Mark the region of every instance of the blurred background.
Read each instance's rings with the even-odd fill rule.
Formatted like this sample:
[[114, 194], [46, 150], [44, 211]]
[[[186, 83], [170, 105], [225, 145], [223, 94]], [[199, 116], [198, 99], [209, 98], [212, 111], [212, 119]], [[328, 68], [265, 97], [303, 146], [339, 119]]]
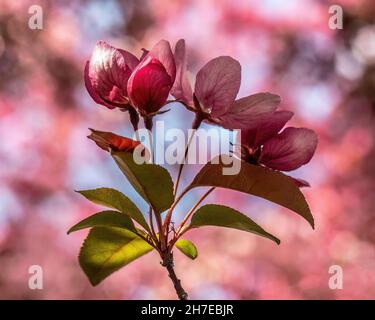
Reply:
[[[94, 289], [79, 267], [77, 255], [87, 230], [66, 236], [69, 226], [99, 209], [72, 191], [104, 186], [117, 188], [132, 198], [141, 208], [145, 206], [126, 181], [110, 157], [86, 138], [89, 127], [131, 136], [127, 113], [96, 105], [86, 92], [83, 82], [83, 68], [96, 42], [101, 39], [141, 56], [141, 47], [149, 48], [160, 39], [167, 39], [174, 45], [179, 38], [186, 38], [191, 78], [212, 57], [230, 54], [242, 64], [241, 96], [260, 91], [270, 91], [282, 95], [282, 107], [294, 111], [295, 115], [289, 125], [310, 127], [318, 133], [319, 145], [313, 161], [291, 174], [309, 181], [312, 187], [303, 189], [316, 220], [316, 230], [312, 230], [304, 220], [287, 210], [257, 198], [223, 190], [214, 192], [207, 201], [230, 205], [247, 214], [282, 241], [280, 247], [268, 240], [244, 232], [215, 228], [201, 228], [187, 234], [187, 238], [195, 242], [200, 256], [192, 262], [177, 251], [175, 257], [176, 271], [192, 299], [375, 299], [375, 215], [374, 187], [375, 35], [375, 3], [371, 0], [314, 1], [310, 0], [232, 0], [224, 1], [206, 0], [156, 1], [84, 0], [26, 1], [0, 0], [0, 299], [175, 299], [175, 292], [165, 270], [161, 267], [156, 253], [150, 253], [111, 276]], [[176, 103], [164, 117], [172, 127], [190, 128], [192, 115]], [[342, 5], [344, 12], [343, 30], [330, 30], [328, 7], [333, 4]], [[28, 286], [30, 265], [40, 265], [44, 272], [44, 290], [30, 290]], [[31, 30], [28, 26], [30, 5], [39, 4], [43, 10], [43, 30]], [[331, 290], [328, 284], [332, 264], [343, 268], [343, 290]], [[184, 183], [189, 182], [196, 167], [185, 171]], [[193, 193], [186, 198], [185, 205], [188, 209], [197, 194]], [[174, 220], [178, 221], [185, 210], [182, 206]], [[168, 168], [175, 176], [177, 168]]]

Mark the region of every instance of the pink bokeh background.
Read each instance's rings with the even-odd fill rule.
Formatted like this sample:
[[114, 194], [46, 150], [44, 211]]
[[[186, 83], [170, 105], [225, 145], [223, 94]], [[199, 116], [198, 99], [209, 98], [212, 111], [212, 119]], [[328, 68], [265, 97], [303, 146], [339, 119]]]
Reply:
[[[282, 96], [282, 107], [296, 112], [290, 125], [310, 127], [318, 133], [319, 145], [315, 156], [309, 164], [294, 172], [294, 176], [308, 180], [312, 187], [303, 190], [316, 220], [316, 230], [312, 230], [304, 220], [287, 210], [257, 198], [225, 190], [215, 191], [206, 201], [229, 205], [247, 214], [282, 241], [280, 246], [251, 234], [227, 229], [203, 228], [187, 233], [187, 238], [195, 242], [200, 256], [193, 262], [176, 251], [175, 258], [176, 270], [191, 299], [375, 299], [375, 209], [374, 194], [375, 28], [375, 3], [370, 0], [315, 1], [311, 0], [255, 0], [109, 1], [54, 1], [0, 0], [0, 299], [175, 299], [173, 287], [155, 252], [150, 253], [111, 276], [93, 289], [78, 265], [77, 255], [86, 230], [67, 236], [66, 232], [71, 225], [99, 209], [72, 191], [104, 186], [117, 188], [134, 199], [141, 208], [146, 207], [120, 173], [111, 159], [86, 138], [89, 127], [130, 136], [132, 131], [126, 114], [118, 110], [109, 110], [94, 103], [84, 89], [83, 68], [96, 42], [101, 39], [140, 55], [140, 47], [149, 48], [160, 39], [168, 39], [173, 45], [180, 38], [186, 39], [192, 77], [209, 59], [221, 55], [229, 55], [239, 60], [242, 66], [241, 95], [270, 90]], [[193, 115], [175, 103], [164, 117], [170, 126], [188, 128]], [[331, 30], [328, 26], [330, 4], [342, 5], [344, 12], [344, 30]], [[29, 7], [37, 3], [43, 8], [44, 20], [43, 30], [28, 29]], [[44, 290], [30, 290], [28, 267], [40, 264], [44, 272]], [[343, 290], [331, 290], [328, 284], [332, 264], [343, 268]], [[188, 196], [174, 220], [179, 221], [197, 195], [197, 191]], [[188, 183], [198, 168], [190, 168], [185, 172], [184, 183]], [[175, 177], [177, 168], [168, 167]]]

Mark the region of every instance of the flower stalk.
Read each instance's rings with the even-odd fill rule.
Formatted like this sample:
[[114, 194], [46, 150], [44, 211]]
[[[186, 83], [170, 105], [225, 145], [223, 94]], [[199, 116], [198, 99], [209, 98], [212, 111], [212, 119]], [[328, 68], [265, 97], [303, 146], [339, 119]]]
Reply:
[[184, 289], [181, 284], [181, 280], [177, 277], [175, 272], [174, 270], [173, 253], [171, 252], [164, 257], [162, 263], [161, 261], [162, 266], [166, 268], [168, 272], [168, 274], [174, 286], [177, 295], [180, 300], [188, 300], [188, 295]]

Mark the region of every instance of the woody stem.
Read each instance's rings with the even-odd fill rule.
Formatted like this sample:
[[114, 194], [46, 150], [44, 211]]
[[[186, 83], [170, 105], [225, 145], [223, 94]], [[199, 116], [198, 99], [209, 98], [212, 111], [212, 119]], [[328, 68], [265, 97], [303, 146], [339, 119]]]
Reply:
[[174, 286], [177, 295], [180, 300], [188, 300], [188, 295], [182, 286], [181, 283], [180, 279], [178, 279], [174, 270], [173, 255], [172, 251], [168, 253], [163, 257], [162, 266], [166, 268], [168, 272], [170, 278]]

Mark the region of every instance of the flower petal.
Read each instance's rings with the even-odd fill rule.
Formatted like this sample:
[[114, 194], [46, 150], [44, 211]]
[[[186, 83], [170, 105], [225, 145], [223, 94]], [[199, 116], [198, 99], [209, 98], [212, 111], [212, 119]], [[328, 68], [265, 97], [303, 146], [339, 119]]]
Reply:
[[172, 85], [171, 77], [168, 74], [166, 70], [160, 61], [150, 55], [149, 54], [138, 66], [134, 71], [128, 81], [128, 93], [133, 106], [137, 108], [140, 113], [144, 116], [148, 114], [156, 112], [163, 106], [167, 99]]
[[91, 134], [87, 137], [92, 140], [101, 148], [106, 151], [110, 152], [111, 150], [116, 151], [122, 151], [131, 152], [141, 143], [139, 142], [110, 132], [98, 131], [90, 128]]
[[110, 109], [112, 109], [116, 107], [117, 106], [108, 103], [99, 96], [92, 86], [91, 83], [89, 76], [89, 61], [87, 61], [84, 71], [84, 78], [85, 86], [92, 99], [98, 104], [104, 105], [105, 106]]
[[264, 119], [254, 127], [246, 130], [241, 130], [241, 144], [245, 145], [254, 149], [258, 148], [262, 145], [269, 139], [276, 135], [285, 125], [289, 121], [293, 115], [293, 112], [289, 111], [276, 111], [269, 117]]
[[173, 54], [170, 45], [168, 41], [164, 40], [160, 40], [151, 50], [149, 54], [153, 57], [157, 59], [164, 67], [168, 75], [170, 76], [172, 84], [174, 83], [176, 75], [176, 67]]
[[217, 117], [226, 113], [228, 109], [233, 103], [236, 97], [240, 87], [241, 77], [241, 67], [238, 61], [228, 56], [220, 56], [209, 61], [197, 74], [195, 86], [195, 95], [202, 106], [204, 108], [210, 113], [212, 117]]
[[259, 123], [275, 111], [281, 100], [279, 96], [271, 93], [265, 92], [267, 93], [258, 93], [236, 100], [232, 105], [226, 114], [221, 117], [223, 127], [229, 129], [246, 129], [252, 127], [256, 127]]
[[176, 78], [173, 86], [171, 90], [171, 94], [178, 100], [182, 101], [189, 106], [193, 106], [193, 94], [191, 86], [186, 75], [187, 67], [187, 60], [185, 46], [185, 40], [181, 39], [176, 43], [174, 57], [176, 65]]
[[132, 71], [137, 65], [139, 61], [136, 57], [127, 51], [115, 48], [103, 41], [99, 41], [96, 45], [90, 60], [85, 69], [85, 79], [86, 87], [93, 98], [96, 102], [111, 108], [115, 107], [118, 105], [125, 105], [128, 103], [127, 94], [127, 83]]
[[294, 170], [310, 161], [316, 149], [318, 140], [314, 131], [306, 128], [298, 128], [288, 127], [279, 134], [270, 139], [264, 144], [259, 162], [267, 166], [276, 170], [287, 171]]

